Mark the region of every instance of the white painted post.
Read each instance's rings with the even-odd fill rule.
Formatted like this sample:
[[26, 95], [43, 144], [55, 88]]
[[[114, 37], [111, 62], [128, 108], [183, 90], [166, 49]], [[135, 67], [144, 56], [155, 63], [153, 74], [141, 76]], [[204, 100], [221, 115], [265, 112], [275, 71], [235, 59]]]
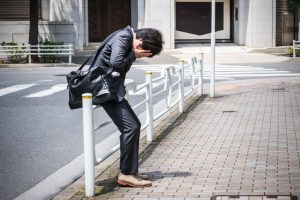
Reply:
[[37, 44], [38, 52], [38, 57], [40, 57], [40, 50], [39, 43]]
[[202, 59], [198, 61], [200, 62], [198, 62], [199, 68], [199, 77], [198, 81], [199, 85], [198, 90], [200, 96], [204, 95], [203, 94], [203, 53], [202, 55]]
[[152, 87], [152, 72], [145, 72], [145, 76], [146, 82], [148, 85], [146, 88], [146, 111], [148, 127], [147, 128], [147, 141], [150, 142], [153, 140], [154, 129], [153, 128], [153, 118], [154, 120], [153, 113], [153, 103], [152, 94], [153, 96]]
[[168, 89], [167, 104], [167, 108], [169, 108], [171, 104], [172, 90], [172, 86], [171, 73], [170, 69], [167, 69], [166, 74], [167, 72], [166, 76], [167, 75], [166, 79], [167, 81]]
[[191, 60], [192, 75], [191, 82], [192, 90], [196, 89], [195, 88], [195, 66], [197, 61], [196, 57], [193, 57]]
[[179, 96], [179, 111], [181, 114], [184, 110], [184, 61], [180, 61], [179, 64], [179, 81], [180, 81], [178, 86]]
[[69, 44], [69, 65], [72, 61], [72, 44]]
[[95, 146], [94, 141], [93, 115], [92, 98], [92, 94], [90, 93], [84, 93], [86, 94], [82, 94], [83, 122], [83, 127], [84, 149], [84, 157], [85, 179], [85, 193], [86, 197], [90, 197], [94, 196], [95, 192], [94, 179], [95, 177], [94, 160], [95, 155], [94, 150]]
[[212, 9], [211, 16], [211, 50], [211, 72], [210, 89], [210, 97], [214, 98], [215, 96], [215, 2], [217, 1], [213, 0], [212, 0], [212, 4], [211, 11]]

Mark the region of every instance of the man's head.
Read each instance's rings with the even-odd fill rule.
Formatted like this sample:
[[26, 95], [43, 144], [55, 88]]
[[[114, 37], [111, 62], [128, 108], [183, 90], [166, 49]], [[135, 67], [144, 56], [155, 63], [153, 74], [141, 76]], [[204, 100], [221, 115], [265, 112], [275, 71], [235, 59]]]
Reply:
[[135, 31], [135, 39], [143, 42], [139, 43], [137, 42], [135, 43], [134, 44], [134, 48], [140, 48], [138, 49], [149, 50], [152, 54], [148, 57], [152, 57], [160, 53], [163, 47], [163, 43], [164, 43], [162, 39], [162, 35], [158, 30], [151, 28], [146, 28], [142, 29], [139, 29]]

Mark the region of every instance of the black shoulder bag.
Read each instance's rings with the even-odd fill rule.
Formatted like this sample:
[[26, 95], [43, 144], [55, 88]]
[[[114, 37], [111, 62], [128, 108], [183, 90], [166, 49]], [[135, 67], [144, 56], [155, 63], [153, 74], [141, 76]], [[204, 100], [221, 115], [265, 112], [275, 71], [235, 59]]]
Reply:
[[78, 70], [70, 72], [66, 77], [69, 91], [69, 102], [68, 102], [70, 109], [82, 108], [82, 93], [92, 93], [93, 96], [92, 101], [93, 105], [96, 105], [110, 101], [114, 101], [118, 100], [118, 96], [117, 89], [122, 85], [122, 81], [121, 77], [115, 77], [111, 74], [113, 70], [107, 70], [110, 72], [104, 73], [102, 67], [90, 67], [87, 71], [82, 71], [82, 69], [85, 65], [90, 59], [92, 57], [96, 54], [94, 59], [96, 59], [102, 49], [105, 45], [116, 33], [114, 33], [107, 37], [104, 41], [100, 46], [96, 52], [86, 60]]

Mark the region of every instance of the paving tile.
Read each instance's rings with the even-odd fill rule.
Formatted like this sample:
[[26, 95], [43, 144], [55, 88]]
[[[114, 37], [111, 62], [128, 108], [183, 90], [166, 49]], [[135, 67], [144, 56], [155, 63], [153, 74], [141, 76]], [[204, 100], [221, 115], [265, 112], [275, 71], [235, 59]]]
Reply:
[[[292, 193], [300, 193], [300, 162], [299, 158], [300, 146], [300, 84], [281, 81], [270, 84], [262, 84], [248, 85], [229, 91], [221, 91], [220, 97], [214, 99], [206, 98], [200, 103], [194, 104], [191, 109], [183, 113], [179, 123], [172, 124], [169, 119], [165, 119], [155, 131], [162, 130], [170, 125], [173, 128], [168, 128], [152, 148], [150, 147], [145, 160], [141, 163], [140, 168], [143, 173], [151, 172], [152, 187], [143, 189], [117, 188], [110, 193], [98, 196], [95, 199], [109, 198], [150, 199], [156, 200], [167, 199], [195, 199], [208, 200], [214, 195], [223, 195], [227, 194], [238, 195], [261, 195], [259, 196], [240, 196], [239, 200], [275, 200], [263, 195], [285, 195]], [[108, 172], [106, 177], [114, 177], [114, 172], [118, 167], [116, 162], [115, 167]], [[280, 88], [285, 88], [285, 92], [274, 92], [271, 88]], [[236, 110], [236, 113], [223, 113], [222, 110]], [[222, 198], [216, 200], [237, 200], [234, 198]], [[287, 197], [276, 198], [276, 200], [288, 200]], [[81, 198], [79, 195], [73, 198]]]

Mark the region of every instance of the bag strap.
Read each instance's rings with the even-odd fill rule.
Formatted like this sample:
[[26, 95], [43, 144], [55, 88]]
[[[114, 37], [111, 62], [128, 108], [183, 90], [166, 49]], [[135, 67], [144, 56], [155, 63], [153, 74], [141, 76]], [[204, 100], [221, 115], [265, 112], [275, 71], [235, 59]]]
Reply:
[[98, 52], [101, 52], [99, 51], [103, 49], [103, 48], [108, 42], [112, 37], [116, 35], [116, 33], [120, 32], [118, 31], [115, 32], [111, 34], [104, 40], [96, 51], [82, 64], [80, 68], [77, 69], [80, 70], [81, 70], [90, 59]]

